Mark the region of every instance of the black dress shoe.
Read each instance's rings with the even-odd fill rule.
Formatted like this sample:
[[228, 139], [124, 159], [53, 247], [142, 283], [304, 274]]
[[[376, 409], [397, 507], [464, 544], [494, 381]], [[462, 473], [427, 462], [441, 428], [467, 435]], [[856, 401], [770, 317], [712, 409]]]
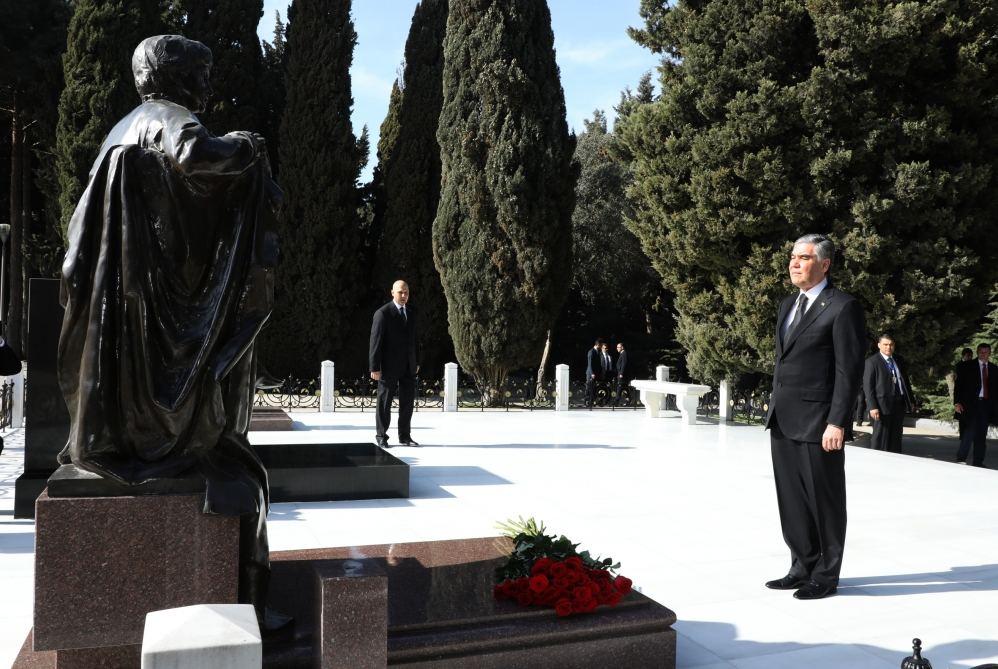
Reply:
[[820, 584], [814, 581], [810, 581], [801, 587], [794, 593], [794, 597], [801, 600], [807, 600], [820, 599], [836, 593], [837, 587], [833, 585], [826, 585]]
[[767, 588], [779, 590], [788, 590], [800, 588], [808, 583], [808, 579], [795, 577], [789, 574], [779, 579], [768, 581], [764, 584]]
[[376, 442], [379, 447], [387, 449], [392, 447], [388, 442], [387, 438], [377, 438]]
[[401, 445], [417, 447], [420, 446], [417, 442], [410, 438], [406, 438], [404, 439], [400, 439], [400, 443]]

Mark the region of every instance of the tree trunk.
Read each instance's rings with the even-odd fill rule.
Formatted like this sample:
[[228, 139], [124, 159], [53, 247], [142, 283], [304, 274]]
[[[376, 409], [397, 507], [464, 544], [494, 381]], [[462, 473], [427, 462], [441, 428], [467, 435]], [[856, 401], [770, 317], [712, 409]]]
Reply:
[[[32, 179], [30, 149], [26, 130], [23, 126], [21, 130], [20, 195], [20, 216], [11, 219], [11, 233], [9, 247], [9, 299], [7, 336], [12, 349], [23, 357], [24, 353], [24, 308], [26, 300], [24, 295], [26, 282], [24, 275], [24, 240], [26, 236], [31, 207], [31, 185]], [[15, 119], [18, 123], [24, 119]]]
[[[11, 118], [11, 167], [10, 190], [10, 215], [11, 237], [4, 246], [3, 251], [9, 258], [14, 259], [13, 244], [15, 232], [22, 228], [22, 219], [23, 204], [22, 200], [23, 140], [22, 123], [18, 97], [15, 90], [12, 101]], [[8, 339], [16, 338], [21, 339], [11, 331], [8, 315], [10, 311], [10, 302], [0, 293], [0, 303], [3, 307], [0, 317], [3, 322], [3, 336]], [[3, 277], [4, 293], [13, 287], [8, 278], [12, 273], [8, 265], [7, 276]], [[20, 354], [20, 341], [15, 345], [12, 340], [12, 346]], [[13, 290], [8, 291], [13, 295]]]
[[546, 340], [536, 377], [535, 392], [535, 399], [541, 399], [544, 395], [545, 371], [549, 356], [551, 341], [551, 331], [549, 328], [546, 333]]

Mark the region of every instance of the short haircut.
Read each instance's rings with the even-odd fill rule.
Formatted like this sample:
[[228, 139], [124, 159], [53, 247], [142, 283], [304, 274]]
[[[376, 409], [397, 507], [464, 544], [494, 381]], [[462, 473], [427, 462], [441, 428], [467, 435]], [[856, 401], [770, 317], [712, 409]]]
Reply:
[[981, 349], [985, 348], [989, 350], [990, 351], [992, 347], [990, 343], [984, 342], [983, 343], [979, 343], [977, 347], [978, 353]]
[[803, 244], [813, 244], [815, 248], [815, 254], [819, 260], [825, 260], [834, 261], [835, 249], [834, 243], [830, 239], [824, 235], [818, 234], [807, 234], [800, 237], [795, 241], [794, 245]]
[[887, 332], [882, 332], [879, 336], [877, 340], [878, 343], [886, 339], [892, 342], [896, 342], [895, 338], [891, 334]]
[[966, 355], [971, 355], [973, 354], [973, 350], [968, 347], [964, 347], [961, 352], [961, 356]]
[[597, 338], [594, 345], [601, 345], [604, 343], [604, 339], [602, 337], [598, 337], [600, 338]]

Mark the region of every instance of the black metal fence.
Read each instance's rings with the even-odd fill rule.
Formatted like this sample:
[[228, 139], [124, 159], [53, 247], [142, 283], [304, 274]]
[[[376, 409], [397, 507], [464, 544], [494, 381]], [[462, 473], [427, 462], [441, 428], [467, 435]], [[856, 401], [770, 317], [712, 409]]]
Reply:
[[[769, 405], [770, 395], [769, 390], [755, 389], [743, 389], [735, 388], [732, 392], [729, 401], [735, 422], [760, 423], [764, 422]], [[720, 417], [719, 390], [712, 390], [700, 398], [697, 414], [704, 417]]]

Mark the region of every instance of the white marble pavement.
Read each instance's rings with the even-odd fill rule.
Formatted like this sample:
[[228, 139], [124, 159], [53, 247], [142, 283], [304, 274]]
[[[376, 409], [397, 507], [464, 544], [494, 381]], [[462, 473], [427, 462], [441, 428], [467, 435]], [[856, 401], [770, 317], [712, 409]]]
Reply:
[[[682, 425], [678, 416], [650, 419], [638, 411], [417, 412], [413, 418], [413, 435], [423, 448], [398, 447], [393, 452], [411, 464], [411, 499], [274, 505], [269, 520], [273, 550], [493, 535], [496, 520], [531, 514], [589, 548], [620, 560], [624, 570], [645, 593], [674, 609], [680, 618], [678, 667], [762, 669], [799, 668], [895, 669], [910, 651], [910, 638], [920, 636], [935, 669], [968, 668], [998, 657], [998, 471], [850, 447], [846, 457], [850, 520], [839, 595], [812, 603], [794, 600], [789, 592], [767, 591], [762, 583], [785, 573], [789, 563], [779, 529], [766, 432], [755, 426]], [[12, 520], [13, 485], [21, 455], [16, 431], [0, 461], [0, 665], [8, 666], [30, 627], [32, 523]], [[330, 414], [296, 413], [297, 439], [321, 442], [371, 441], [374, 434], [374, 413], [338, 412]], [[250, 435], [259, 443], [287, 441], [290, 433], [263, 432]]]

